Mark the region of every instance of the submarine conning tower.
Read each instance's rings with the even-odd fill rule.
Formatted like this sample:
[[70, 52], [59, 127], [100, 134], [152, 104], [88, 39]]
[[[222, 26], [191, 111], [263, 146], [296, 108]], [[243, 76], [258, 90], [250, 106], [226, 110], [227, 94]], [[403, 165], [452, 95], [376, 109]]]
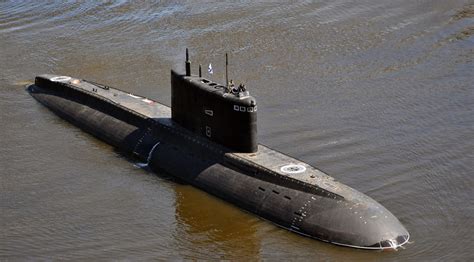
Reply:
[[[191, 75], [191, 64], [189, 60], [188, 50], [186, 48], [186, 61], [185, 65], [186, 71], [185, 75], [181, 75], [172, 70], [171, 73], [171, 103], [172, 119], [181, 126], [195, 133], [205, 137], [236, 152], [247, 153], [251, 153], [256, 152], [258, 148], [257, 139], [257, 106], [256, 101], [243, 86], [233, 87], [228, 81], [225, 86], [201, 77], [201, 68], [199, 68], [199, 76]], [[227, 78], [227, 65], [228, 63], [226, 54], [226, 80]]]

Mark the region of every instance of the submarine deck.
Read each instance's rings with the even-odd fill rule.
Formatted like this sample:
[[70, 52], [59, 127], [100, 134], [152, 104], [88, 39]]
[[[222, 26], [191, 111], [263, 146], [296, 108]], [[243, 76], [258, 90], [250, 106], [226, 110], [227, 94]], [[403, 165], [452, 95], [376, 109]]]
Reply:
[[[266, 170], [270, 173], [283, 179], [287, 179], [293, 182], [313, 185], [336, 193], [343, 191], [347, 194], [346, 186], [337, 182], [331, 177], [319, 170], [303, 162], [267, 147], [263, 145], [259, 144], [257, 153], [243, 153], [225, 152], [225, 157], [237, 161], [242, 162], [253, 167]], [[64, 77], [60, 82], [70, 87], [107, 101], [148, 119], [152, 119], [162, 125], [172, 128], [176, 128], [176, 124], [171, 119], [171, 108], [152, 99], [137, 95], [111, 87], [85, 80]], [[41, 75], [46, 78], [51, 79], [61, 77], [55, 75]], [[221, 147], [211, 141], [207, 141], [211, 144], [215, 144], [217, 149]], [[197, 139], [189, 138], [192, 141]], [[202, 139], [207, 140], [204, 136]]]

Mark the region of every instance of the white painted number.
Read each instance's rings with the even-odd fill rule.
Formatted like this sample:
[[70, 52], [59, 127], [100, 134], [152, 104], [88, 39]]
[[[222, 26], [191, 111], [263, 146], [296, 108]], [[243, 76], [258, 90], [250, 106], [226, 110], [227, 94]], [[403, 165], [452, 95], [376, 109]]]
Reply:
[[213, 110], [207, 110], [209, 109], [205, 110], [205, 114], [211, 116], [213, 116]]

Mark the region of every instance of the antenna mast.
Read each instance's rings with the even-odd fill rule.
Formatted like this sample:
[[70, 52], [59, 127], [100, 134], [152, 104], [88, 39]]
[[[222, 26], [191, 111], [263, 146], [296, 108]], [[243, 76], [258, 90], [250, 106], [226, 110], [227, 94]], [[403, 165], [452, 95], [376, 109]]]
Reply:
[[189, 57], [188, 48], [186, 48], [186, 59], [185, 64], [186, 70], [185, 68], [186, 72], [186, 76], [191, 76], [191, 62], [189, 61]]

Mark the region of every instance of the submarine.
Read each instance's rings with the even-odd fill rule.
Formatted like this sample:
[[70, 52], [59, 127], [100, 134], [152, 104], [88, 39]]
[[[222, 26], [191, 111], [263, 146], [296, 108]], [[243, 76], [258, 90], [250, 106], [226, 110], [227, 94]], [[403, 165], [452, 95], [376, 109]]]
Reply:
[[312, 238], [341, 246], [372, 250], [395, 250], [408, 242], [410, 235], [397, 218], [383, 206], [368, 196], [339, 182], [311, 165], [258, 143], [257, 138], [257, 102], [244, 85], [236, 87], [228, 81], [227, 70], [228, 61], [226, 56], [226, 84], [220, 84], [203, 77], [199, 66], [199, 75], [192, 75], [188, 51], [186, 48], [185, 73], [181, 74], [171, 69], [171, 108], [152, 99], [98, 83], [68, 76], [46, 74], [35, 76], [35, 82], [26, 88], [32, 97], [62, 118], [118, 149], [131, 158], [144, 163], [154, 172], [164, 172], [183, 182], [194, 186], [290, 231]]

